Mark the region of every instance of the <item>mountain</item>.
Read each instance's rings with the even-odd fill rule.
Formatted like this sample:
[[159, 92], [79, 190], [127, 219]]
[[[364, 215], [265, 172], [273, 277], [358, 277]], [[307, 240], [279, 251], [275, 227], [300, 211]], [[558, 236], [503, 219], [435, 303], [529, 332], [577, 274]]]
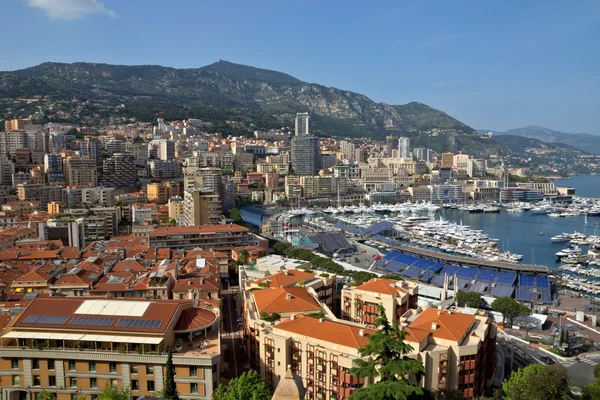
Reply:
[[137, 101], [162, 102], [190, 107], [194, 106], [254, 110], [270, 117], [276, 116], [280, 121], [291, 122], [296, 112], [311, 112], [314, 134], [354, 137], [368, 136], [380, 139], [389, 134], [405, 135], [416, 138], [422, 135], [434, 137], [442, 134], [447, 140], [433, 141], [447, 147], [434, 149], [440, 151], [469, 151], [475, 148], [484, 155], [491, 153], [500, 153], [506, 149], [488, 140], [488, 146], [481, 146], [477, 144], [480, 137], [475, 130], [443, 112], [420, 103], [414, 102], [403, 105], [391, 105], [375, 102], [363, 95], [349, 91], [302, 81], [284, 73], [237, 64], [225, 61], [219, 61], [206, 67], [187, 69], [178, 69], [154, 65], [129, 66], [89, 63], [46, 63], [20, 70], [0, 73], [0, 97], [5, 99], [24, 98], [39, 95], [54, 99], [67, 99], [74, 97], [81, 99], [106, 101], [118, 104]]
[[[595, 154], [600, 154], [600, 135], [596, 135], [584, 133], [578, 133], [574, 134], [570, 133], [566, 133], [538, 126], [525, 126], [527, 127], [512, 129], [507, 131], [501, 132], [492, 131], [494, 136], [508, 135], [525, 137], [539, 140], [545, 143], [562, 143], [573, 147], [583, 151]], [[478, 132], [483, 133], [491, 132], [488, 130], [478, 130]]]
[[510, 150], [512, 154], [506, 161], [510, 166], [525, 167], [532, 169], [534, 173], [541, 175], [548, 175], [559, 174], [565, 176], [576, 174], [589, 174], [598, 172], [598, 165], [594, 156], [588, 152], [582, 151], [571, 146], [561, 143], [546, 143], [536, 139], [512, 135], [501, 135], [496, 137], [496, 141], [506, 145]]

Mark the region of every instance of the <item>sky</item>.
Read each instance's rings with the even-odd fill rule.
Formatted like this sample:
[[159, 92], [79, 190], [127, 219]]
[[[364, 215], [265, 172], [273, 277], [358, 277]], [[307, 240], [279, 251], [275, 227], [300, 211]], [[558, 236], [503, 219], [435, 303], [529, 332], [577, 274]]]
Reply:
[[530, 125], [539, 125], [567, 132], [600, 133], [600, 0], [556, 1], [509, 0], [499, 1], [462, 0], [376, 1], [296, 1], [124, 0], [2, 0], [0, 32], [0, 71], [21, 69], [47, 61], [62, 62], [82, 61], [132, 65], [155, 64], [180, 68], [194, 68], [210, 64], [220, 59], [285, 72], [302, 80], [361, 93], [376, 101], [395, 105], [418, 101], [439, 109], [475, 128], [502, 130]]

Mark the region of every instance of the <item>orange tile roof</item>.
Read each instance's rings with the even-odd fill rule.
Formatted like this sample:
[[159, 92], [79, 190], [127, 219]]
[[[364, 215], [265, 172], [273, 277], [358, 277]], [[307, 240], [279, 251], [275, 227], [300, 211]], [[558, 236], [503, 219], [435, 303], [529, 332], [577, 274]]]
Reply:
[[204, 233], [208, 234], [218, 232], [247, 232], [249, 229], [236, 224], [229, 224], [225, 225], [217, 224], [211, 225], [190, 226], [172, 227], [160, 227], [153, 230], [149, 232], [149, 236], [155, 236], [173, 234], [198, 233]]
[[144, 272], [148, 269], [135, 260], [126, 259], [119, 262], [110, 270], [113, 272]]
[[[444, 310], [440, 310], [432, 308], [426, 308], [408, 327], [408, 329], [414, 328], [429, 331], [434, 337], [447, 340], [458, 341], [467, 333], [475, 319], [473, 315], [451, 312]], [[436, 324], [437, 328], [433, 329], [433, 324]]]
[[173, 292], [184, 292], [195, 288], [202, 291], [218, 291], [219, 287], [218, 278], [212, 279], [208, 278], [194, 277], [193, 278], [179, 279], [175, 284], [172, 289]]
[[[342, 322], [336, 322], [324, 319], [321, 323], [319, 319], [303, 315], [298, 315], [293, 319], [287, 319], [275, 325], [274, 328], [323, 341], [348, 347], [358, 349], [365, 346], [369, 342], [368, 335], [375, 333], [374, 329], [363, 328]], [[360, 329], [364, 329], [365, 336], [360, 335]]]
[[320, 311], [319, 303], [311, 296], [306, 288], [279, 288], [275, 289], [256, 290], [252, 292], [259, 313], [265, 312], [270, 313], [282, 313]]
[[311, 273], [299, 270], [289, 270], [285, 271], [281, 271], [269, 276], [260, 279], [253, 282], [253, 283], [258, 284], [264, 283], [268, 281], [268, 286], [271, 288], [277, 288], [288, 287], [294, 285], [300, 281], [306, 281], [314, 279], [314, 273]]
[[382, 294], [388, 294], [393, 295], [399, 292], [406, 293], [406, 290], [402, 288], [396, 286], [397, 282], [396, 280], [379, 278], [374, 278], [370, 280], [355, 288], [358, 290], [377, 293]]
[[183, 310], [174, 328], [175, 331], [184, 331], [197, 330], [207, 326], [215, 320], [217, 316], [211, 311], [205, 309], [199, 308], [190, 308]]

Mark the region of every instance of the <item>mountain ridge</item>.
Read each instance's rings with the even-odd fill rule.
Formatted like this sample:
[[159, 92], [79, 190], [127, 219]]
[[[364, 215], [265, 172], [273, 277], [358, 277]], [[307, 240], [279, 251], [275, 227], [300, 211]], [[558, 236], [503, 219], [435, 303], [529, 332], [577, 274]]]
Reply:
[[600, 134], [597, 135], [588, 133], [568, 133], [559, 131], [536, 125], [529, 125], [524, 127], [511, 129], [504, 131], [500, 131], [477, 129], [478, 133], [483, 133], [492, 132], [494, 136], [517, 136], [540, 140], [545, 143], [562, 143], [570, 146], [582, 151], [595, 154], [600, 154]]

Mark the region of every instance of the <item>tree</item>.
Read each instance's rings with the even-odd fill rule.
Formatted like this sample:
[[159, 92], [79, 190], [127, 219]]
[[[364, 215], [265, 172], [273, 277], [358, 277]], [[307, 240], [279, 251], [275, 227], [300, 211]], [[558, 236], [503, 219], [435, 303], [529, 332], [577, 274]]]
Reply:
[[212, 400], [270, 400], [272, 395], [271, 391], [267, 382], [254, 370], [246, 371], [240, 376], [229, 381], [229, 383], [226, 387], [222, 385], [217, 388], [213, 395]]
[[505, 400], [545, 400], [549, 399], [558, 400], [567, 400], [571, 399], [571, 394], [569, 388], [569, 380], [566, 368], [559, 364], [549, 365], [531, 364], [522, 369], [512, 372], [510, 378], [502, 383], [502, 387], [505, 393]]
[[55, 395], [45, 390], [42, 390], [41, 392], [37, 394], [36, 399], [37, 400], [54, 400], [55, 396]]
[[[596, 379], [587, 383], [583, 389], [581, 395], [581, 400], [593, 400], [600, 399], [600, 379]], [[593, 372], [596, 373], [596, 367]]]
[[597, 379], [600, 379], [600, 364], [596, 364], [596, 365], [593, 370], [594, 377]]
[[477, 308], [481, 307], [482, 298], [478, 293], [474, 292], [468, 292], [460, 291], [456, 294], [455, 299], [458, 305], [464, 305], [468, 307]]
[[404, 342], [406, 332], [398, 327], [396, 320], [391, 326], [386, 316], [383, 305], [378, 305], [378, 316], [375, 321], [379, 329], [369, 336], [369, 343], [359, 349], [360, 356], [369, 358], [365, 360], [359, 359], [354, 362], [358, 365], [350, 370], [352, 374], [360, 377], [379, 378], [378, 382], [362, 388], [350, 396], [350, 400], [385, 400], [389, 399], [404, 400], [416, 395], [422, 396], [425, 392], [421, 387], [411, 382], [410, 378], [420, 379], [424, 372], [423, 365], [419, 361], [411, 359], [405, 356], [414, 349]]
[[245, 264], [247, 263], [249, 258], [250, 258], [250, 254], [248, 250], [244, 248], [238, 254], [238, 262], [241, 264]]
[[107, 383], [104, 389], [100, 392], [96, 398], [98, 400], [130, 400], [131, 396], [131, 392], [127, 387], [120, 390]]
[[165, 400], [179, 400], [178, 392], [175, 381], [175, 369], [172, 358], [172, 349], [173, 348], [169, 347], [166, 365], [166, 371], [165, 375], [163, 388], [160, 394], [160, 397]]
[[492, 310], [501, 313], [503, 316], [503, 323], [505, 323], [508, 317], [509, 324], [512, 325], [514, 317], [527, 316], [531, 314], [531, 310], [510, 297], [501, 297], [493, 301], [492, 306]]

